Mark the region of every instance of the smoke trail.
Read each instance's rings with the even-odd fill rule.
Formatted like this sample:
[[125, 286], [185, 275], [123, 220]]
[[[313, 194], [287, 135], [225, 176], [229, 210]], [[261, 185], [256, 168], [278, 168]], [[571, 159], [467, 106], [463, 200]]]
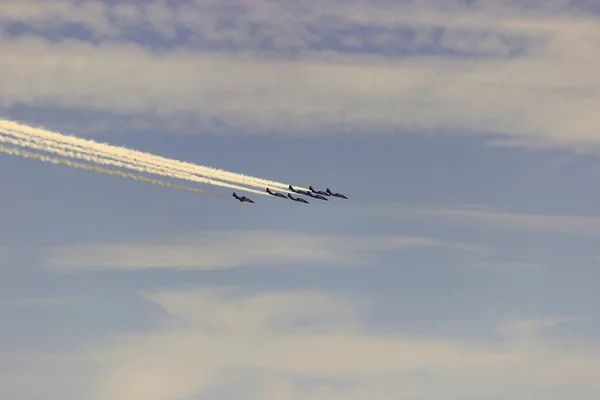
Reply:
[[185, 171], [192, 174], [196, 174], [248, 185], [258, 187], [264, 188], [268, 186], [282, 190], [287, 191], [287, 185], [282, 183], [225, 171], [213, 168], [201, 166], [194, 164], [166, 158], [148, 153], [143, 152], [96, 142], [88, 140], [22, 125], [15, 122], [4, 120], [0, 120], [0, 129], [9, 132], [18, 132], [63, 143], [67, 143], [73, 146], [86, 147], [94, 150], [98, 152], [122, 159], [131, 159], [138, 162], [142, 161], [158, 163], [166, 167], [175, 168], [181, 171]]
[[[106, 154], [89, 148], [85, 148], [53, 140], [36, 137], [26, 134], [11, 130], [3, 130], [0, 127], [0, 133], [42, 146], [44, 146], [43, 150], [51, 152], [60, 153], [61, 150], [70, 152], [71, 154], [76, 153], [93, 157], [100, 157], [112, 165], [117, 165], [121, 167], [139, 170], [138, 167], [145, 166], [150, 166], [145, 168], [144, 172], [151, 170], [161, 170], [164, 176], [176, 177], [172, 172], [174, 169], [153, 163], [131, 160], [112, 154]], [[189, 173], [185, 173], [186, 177], [178, 177], [181, 179], [195, 180], [188, 177]], [[158, 172], [151, 172], [153, 173], [162, 174]], [[114, 162], [108, 161], [109, 160], [114, 160]], [[39, 146], [35, 148], [41, 149]], [[55, 148], [60, 150], [55, 150]]]
[[22, 150], [9, 148], [0, 146], [0, 152], [13, 155], [18, 155], [25, 158], [34, 159], [59, 165], [63, 165], [84, 170], [102, 173], [113, 176], [117, 176], [128, 179], [145, 182], [175, 189], [187, 191], [199, 194], [214, 196], [223, 196], [223, 195], [171, 183], [163, 181], [156, 180], [141, 176], [127, 173], [120, 171], [112, 170], [98, 167], [76, 162], [60, 159]]
[[[148, 167], [132, 164], [125, 163], [93, 155], [85, 154], [80, 152], [68, 150], [58, 147], [52, 147], [53, 142], [48, 140], [35, 138], [23, 139], [16, 139], [6, 136], [0, 135], [0, 142], [7, 143], [23, 147], [50, 152], [67, 157], [81, 159], [92, 162], [119, 167], [132, 169], [137, 171], [176, 178], [185, 179], [203, 183], [245, 191], [267, 196], [267, 194], [259, 191], [223, 182], [216, 181], [206, 178], [199, 177], [188, 174], [172, 173], [168, 171], [157, 169], [153, 167]], [[14, 133], [9, 133], [6, 135], [17, 135], [27, 137], [27, 136]]]

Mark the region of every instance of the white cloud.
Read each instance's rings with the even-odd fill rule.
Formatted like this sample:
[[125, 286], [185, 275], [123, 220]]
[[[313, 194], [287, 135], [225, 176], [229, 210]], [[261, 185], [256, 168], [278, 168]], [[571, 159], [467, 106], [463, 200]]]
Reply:
[[246, 231], [242, 232], [213, 232], [195, 238], [191, 237], [174, 240], [159, 240], [143, 243], [124, 243], [114, 244], [98, 243], [46, 248], [44, 256], [50, 266], [61, 268], [112, 268], [135, 269], [159, 268], [208, 269], [242, 267], [256, 265], [275, 265], [286, 262], [313, 263], [336, 266], [341, 265], [362, 265], [371, 261], [371, 257], [381, 252], [387, 252], [409, 247], [435, 247], [465, 251], [484, 251], [480, 248], [466, 244], [443, 242], [435, 239], [420, 237], [388, 236], [380, 237], [332, 236], [319, 236], [283, 231]]
[[437, 222], [443, 219], [464, 224], [482, 226], [489, 229], [561, 233], [588, 235], [600, 235], [600, 217], [588, 216], [539, 214], [509, 212], [474, 206], [457, 207], [415, 206], [400, 205], [366, 209], [357, 212], [363, 216], [389, 218], [412, 218], [416, 217], [435, 218]]
[[[159, 305], [173, 318], [180, 322], [175, 327], [170, 323], [151, 333], [113, 336], [107, 346], [83, 354], [81, 359], [98, 369], [89, 393], [95, 393], [96, 400], [177, 399], [191, 397], [202, 399], [219, 388], [234, 397], [286, 399], [310, 398], [353, 399], [389, 398], [403, 394], [410, 398], [430, 399], [489, 398], [503, 395], [517, 400], [541, 397], [559, 400], [568, 392], [580, 399], [593, 399], [600, 389], [596, 374], [600, 366], [600, 352], [595, 347], [563, 349], [547, 341], [491, 343], [438, 339], [422, 339], [395, 334], [381, 336], [370, 333], [363, 326], [354, 300], [308, 292], [248, 296], [235, 291], [216, 290], [146, 294], [149, 299]], [[305, 320], [312, 317], [312, 329], [305, 329]]]
[[[600, 77], [596, 72], [600, 59], [600, 28], [595, 17], [576, 12], [561, 1], [524, 11], [517, 2], [478, 2], [469, 8], [452, 1], [381, 3], [352, 2], [342, 7], [335, 1], [224, 3], [203, 1], [174, 10], [159, 2], [129, 10], [127, 20], [112, 25], [109, 16], [120, 10], [111, 7], [107, 15], [102, 4], [90, 5], [83, 14], [70, 2], [54, 2], [39, 9], [36, 1], [3, 3], [5, 19], [36, 23], [81, 19], [97, 33], [115, 39], [129, 26], [147, 25], [165, 37], [173, 37], [173, 24], [193, 31], [191, 43], [157, 53], [135, 43], [103, 42], [99, 45], [73, 40], [49, 41], [29, 36], [16, 37], [4, 36], [0, 41], [0, 61], [4, 67], [0, 80], [6, 103], [42, 104], [136, 117], [133, 128], [140, 128], [148, 117], [157, 117], [164, 125], [195, 132], [199, 127], [215, 130], [253, 132], [323, 133], [329, 131], [376, 132], [404, 130], [490, 132], [512, 135], [511, 142], [587, 146], [600, 140], [600, 119], [596, 110], [600, 94]], [[466, 51], [497, 56], [463, 59], [443, 55], [396, 57], [394, 51], [419, 51], [431, 45], [439, 50]], [[355, 47], [350, 51], [325, 42], [331, 34]], [[261, 43], [276, 41], [272, 55], [257, 50]], [[416, 30], [417, 36], [399, 40], [399, 29]], [[431, 34], [434, 28], [444, 28], [441, 41]], [[17, 3], [29, 12], [21, 14], [14, 12]], [[351, 28], [357, 25], [369, 28], [358, 34]], [[514, 51], [523, 53], [517, 57], [501, 57]], [[375, 54], [367, 55], [366, 44], [375, 49]], [[323, 50], [313, 48], [317, 41]]]

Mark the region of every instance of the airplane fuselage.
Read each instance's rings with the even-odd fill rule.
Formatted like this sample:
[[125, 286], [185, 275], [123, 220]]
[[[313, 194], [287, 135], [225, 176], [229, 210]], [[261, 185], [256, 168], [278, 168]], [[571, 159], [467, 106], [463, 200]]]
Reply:
[[233, 196], [234, 198], [241, 202], [245, 202], [254, 203], [254, 201], [250, 199], [245, 196], [238, 196], [234, 191]]
[[330, 194], [329, 194], [325, 191], [321, 191], [315, 190], [311, 185], [310, 189], [312, 192], [313, 193], [324, 196], [330, 196]]
[[276, 197], [287, 198], [284, 194], [279, 193], [270, 191], [269, 187], [268, 189], [267, 187], [266, 192], [269, 194]]
[[308, 201], [305, 200], [301, 198], [295, 198], [290, 194], [288, 194], [288, 198], [294, 201], [306, 203], [308, 204]]
[[329, 189], [327, 189], [327, 193], [331, 196], [332, 196], [340, 198], [349, 199], [346, 196], [340, 193], [335, 193], [333, 192]]
[[308, 196], [314, 198], [323, 200], [328, 201], [328, 199], [323, 196], [317, 194], [311, 193], [309, 193]]

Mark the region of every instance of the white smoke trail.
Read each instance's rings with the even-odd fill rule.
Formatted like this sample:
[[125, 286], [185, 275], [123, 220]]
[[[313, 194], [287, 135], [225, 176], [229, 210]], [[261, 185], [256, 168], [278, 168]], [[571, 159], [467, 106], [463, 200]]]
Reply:
[[[263, 188], [268, 187], [277, 188], [288, 192], [286, 184], [217, 169], [166, 158], [148, 153], [143, 152], [96, 142], [88, 139], [84, 139], [19, 124], [15, 122], [6, 120], [0, 120], [0, 131], [23, 133], [32, 136], [49, 139], [58, 142], [80, 147], [92, 149], [97, 152], [122, 159], [129, 159], [138, 162], [142, 161], [152, 163], [157, 163], [165, 167], [174, 168], [191, 174], [195, 174]], [[299, 187], [300, 189], [307, 190], [306, 188]]]
[[151, 179], [146, 177], [136, 175], [114, 170], [107, 169], [67, 160], [46, 156], [36, 153], [0, 146], [0, 152], [13, 155], [17, 155], [25, 158], [34, 159], [59, 165], [63, 165], [84, 170], [102, 173], [113, 176], [117, 176], [128, 179], [145, 182], [175, 189], [187, 191], [199, 194], [214, 196], [223, 196], [223, 195], [171, 183], [163, 181]]
[[[188, 174], [172, 173], [168, 171], [140, 165], [124, 163], [123, 162], [74, 151], [52, 146], [53, 142], [43, 139], [34, 138], [24, 139], [11, 137], [0, 135], [0, 142], [7, 143], [23, 147], [50, 152], [66, 157], [82, 159], [87, 161], [124, 168], [128, 168], [136, 171], [177, 178], [190, 180], [202, 183], [231, 188], [239, 190], [267, 196], [267, 194], [256, 190], [213, 180]], [[4, 135], [19, 135], [11, 132]]]
[[[5, 135], [37, 144], [49, 148], [43, 150], [51, 152], [58, 152], [54, 148], [69, 152], [88, 155], [90, 157], [100, 157], [106, 160], [114, 160], [114, 162], [106, 161], [113, 165], [117, 165], [126, 168], [134, 169], [139, 171], [138, 167], [145, 166], [144, 172], [158, 170], [151, 173], [162, 174], [157, 172], [160, 170], [164, 176], [176, 177], [180, 179], [185, 179], [199, 182], [187, 175], [196, 176], [185, 172], [186, 177], [176, 176], [172, 173], [173, 169], [155, 163], [143, 162], [126, 158], [112, 154], [107, 154], [91, 149], [43, 138], [33, 136], [12, 130], [2, 130], [0, 127], [0, 134], [4, 133]], [[207, 182], [203, 180], [200, 182]]]

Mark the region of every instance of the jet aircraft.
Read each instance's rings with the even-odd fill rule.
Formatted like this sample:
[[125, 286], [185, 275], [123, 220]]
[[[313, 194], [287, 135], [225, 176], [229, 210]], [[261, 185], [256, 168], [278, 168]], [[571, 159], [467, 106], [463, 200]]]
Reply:
[[254, 203], [254, 201], [249, 198], [245, 196], [238, 196], [234, 191], [233, 193], [233, 197], [241, 202], [247, 202]]
[[310, 197], [327, 201], [329, 200], [325, 197], [321, 195], [310, 192], [309, 191], [307, 195]]
[[340, 193], [336, 193], [332, 192], [328, 187], [326, 190], [327, 194], [329, 194], [331, 196], [347, 199], [349, 199], [346, 196]]
[[331, 196], [325, 191], [316, 190], [311, 186], [309, 186], [310, 191], [317, 194], [324, 196]]
[[268, 188], [267, 187], [266, 192], [269, 194], [278, 197], [285, 198], [283, 199], [287, 198], [284, 194], [275, 192], [273, 192]]
[[304, 199], [300, 198], [299, 197], [295, 198], [290, 194], [288, 192], [288, 198], [290, 198], [290, 199], [298, 202], [302, 202], [308, 204], [309, 202]]
[[290, 185], [288, 186], [289, 190], [290, 190], [295, 193], [306, 195], [310, 196], [310, 193], [311, 192], [302, 190], [294, 189], [292, 185]]

